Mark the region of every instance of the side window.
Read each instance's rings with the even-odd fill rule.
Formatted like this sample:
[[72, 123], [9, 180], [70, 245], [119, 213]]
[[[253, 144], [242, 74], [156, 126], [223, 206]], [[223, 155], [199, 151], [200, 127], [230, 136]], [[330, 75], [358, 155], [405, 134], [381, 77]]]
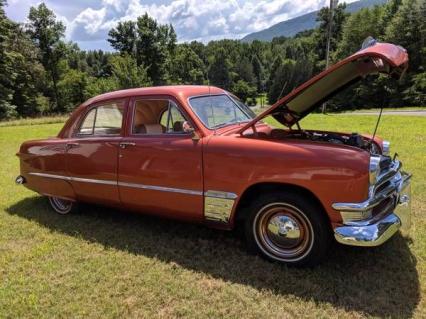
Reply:
[[182, 115], [175, 103], [166, 99], [160, 100], [153, 100], [146, 99], [142, 100], [135, 101], [132, 130], [133, 134], [152, 134], [183, 133], [189, 132], [192, 128]]
[[98, 106], [90, 110], [83, 121], [78, 132], [79, 135], [119, 135], [121, 131], [122, 125], [124, 106], [122, 102], [117, 102]]
[[185, 121], [186, 121], [182, 114], [174, 103], [170, 103], [168, 108], [162, 113], [160, 121], [161, 125], [162, 125], [166, 128], [165, 132], [168, 133], [184, 133], [184, 129], [183, 126]]
[[88, 112], [79, 129], [78, 134], [83, 135], [92, 135], [93, 133], [94, 124], [96, 116], [96, 108], [93, 108]]

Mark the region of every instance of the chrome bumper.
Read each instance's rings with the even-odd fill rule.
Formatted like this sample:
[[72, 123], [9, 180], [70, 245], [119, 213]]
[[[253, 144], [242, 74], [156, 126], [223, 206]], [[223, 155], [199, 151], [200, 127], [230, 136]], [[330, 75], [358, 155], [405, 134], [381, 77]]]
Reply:
[[336, 240], [342, 244], [356, 246], [377, 246], [382, 244], [396, 233], [400, 228], [404, 233], [409, 230], [411, 223], [411, 207], [410, 202], [411, 198], [410, 175], [401, 171], [393, 179], [389, 188], [383, 192], [370, 197], [369, 199], [361, 203], [339, 203], [333, 204], [333, 208], [340, 210], [362, 211], [373, 208], [389, 197], [393, 198], [395, 204], [388, 210], [375, 216], [368, 220], [359, 221], [347, 223], [334, 229], [334, 235]]

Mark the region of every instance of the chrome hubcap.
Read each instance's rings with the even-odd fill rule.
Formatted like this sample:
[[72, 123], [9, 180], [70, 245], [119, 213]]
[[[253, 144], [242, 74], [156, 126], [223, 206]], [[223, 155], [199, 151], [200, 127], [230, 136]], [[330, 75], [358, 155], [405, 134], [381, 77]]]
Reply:
[[286, 215], [281, 214], [277, 214], [269, 220], [267, 227], [267, 235], [270, 240], [275, 244], [281, 247], [294, 247], [300, 241], [301, 237], [301, 233], [299, 225], [296, 219]]
[[286, 203], [275, 203], [266, 206], [258, 212], [254, 224], [255, 238], [261, 250], [271, 257], [283, 261], [295, 261], [300, 259], [307, 255], [312, 247], [313, 241], [313, 231], [312, 226], [305, 214], [295, 207]]

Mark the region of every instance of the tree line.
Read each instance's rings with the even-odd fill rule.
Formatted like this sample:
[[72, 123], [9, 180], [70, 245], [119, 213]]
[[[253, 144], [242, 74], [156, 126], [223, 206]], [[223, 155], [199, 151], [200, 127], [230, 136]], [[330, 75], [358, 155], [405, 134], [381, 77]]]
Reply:
[[[64, 113], [68, 112], [87, 99], [98, 94], [119, 89], [171, 84], [212, 84], [231, 91], [252, 106], [260, 94], [266, 94], [269, 104], [274, 102], [314, 75], [325, 68], [326, 40], [329, 21], [329, 8], [320, 9], [317, 19], [319, 23], [318, 28], [302, 32], [291, 38], [283, 37], [274, 38], [271, 42], [254, 41], [250, 43], [233, 40], [210, 41], [207, 45], [200, 42], [179, 43], [172, 24], [161, 25], [147, 14], [138, 17], [136, 21], [123, 21], [110, 30], [107, 39], [114, 51], [83, 51], [76, 44], [64, 40], [65, 27], [44, 3], [30, 9], [26, 24], [17, 23], [8, 18], [5, 13], [6, 0], [0, 0], [0, 119]], [[331, 62], [335, 62], [357, 51], [365, 38], [371, 36], [378, 40], [399, 44], [409, 51], [410, 65], [406, 75], [401, 81], [394, 81], [379, 75], [350, 87], [329, 102], [329, 109], [350, 109], [376, 106], [395, 107], [426, 104], [426, 24], [426, 0], [390, 0], [384, 5], [366, 8], [351, 14], [345, 13], [345, 4], [338, 5], [333, 15], [331, 45]]]

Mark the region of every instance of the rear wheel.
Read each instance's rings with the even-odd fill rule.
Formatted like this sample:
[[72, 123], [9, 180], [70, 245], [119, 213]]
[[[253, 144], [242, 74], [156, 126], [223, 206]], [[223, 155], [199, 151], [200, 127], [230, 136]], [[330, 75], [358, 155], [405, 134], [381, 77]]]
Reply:
[[329, 247], [331, 238], [329, 225], [321, 210], [322, 208], [296, 193], [273, 193], [262, 195], [251, 204], [249, 208], [249, 215], [245, 222], [245, 232], [248, 245], [251, 250], [256, 252], [271, 260], [279, 261], [290, 265], [303, 266], [311, 266], [320, 262], [324, 257]]
[[75, 202], [63, 199], [57, 197], [53, 197], [49, 196], [48, 199], [51, 206], [58, 214], [65, 215], [70, 213], [75, 210], [76, 206]]

